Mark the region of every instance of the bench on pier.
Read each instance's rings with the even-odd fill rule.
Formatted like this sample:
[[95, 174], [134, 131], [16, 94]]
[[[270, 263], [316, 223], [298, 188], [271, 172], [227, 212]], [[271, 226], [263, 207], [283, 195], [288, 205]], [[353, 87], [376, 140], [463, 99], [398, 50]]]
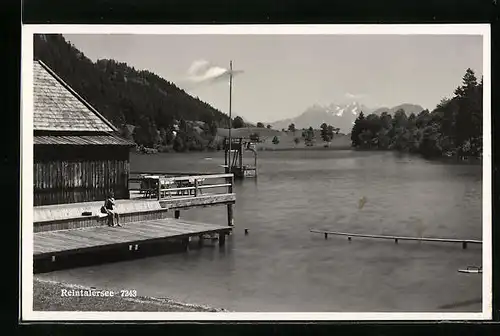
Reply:
[[[66, 204], [34, 207], [33, 215], [34, 217], [34, 232], [50, 231], [81, 228], [107, 225], [108, 215], [100, 212], [103, 202], [88, 202], [84, 203]], [[120, 217], [120, 223], [125, 223], [150, 220], [168, 218], [168, 207], [162, 206], [157, 200], [145, 201], [141, 201], [117, 200], [115, 208]]]

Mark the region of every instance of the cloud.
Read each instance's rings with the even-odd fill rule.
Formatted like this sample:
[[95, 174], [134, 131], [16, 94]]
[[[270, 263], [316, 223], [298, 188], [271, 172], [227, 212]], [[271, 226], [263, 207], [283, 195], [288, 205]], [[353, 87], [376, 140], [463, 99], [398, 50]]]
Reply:
[[[185, 80], [186, 84], [193, 86], [197, 86], [203, 84], [209, 84], [227, 80], [231, 72], [229, 69], [218, 66], [212, 64], [206, 60], [201, 59], [193, 62], [189, 68], [186, 75]], [[242, 70], [232, 70], [233, 77], [234, 76], [243, 72]]]
[[346, 92], [345, 96], [350, 99], [357, 99], [366, 97], [368, 95], [364, 94], [358, 93], [359, 94], [347, 93]]
[[193, 62], [188, 70], [188, 74], [191, 75], [199, 75], [200, 73], [204, 73], [210, 66], [207, 60], [197, 60]]

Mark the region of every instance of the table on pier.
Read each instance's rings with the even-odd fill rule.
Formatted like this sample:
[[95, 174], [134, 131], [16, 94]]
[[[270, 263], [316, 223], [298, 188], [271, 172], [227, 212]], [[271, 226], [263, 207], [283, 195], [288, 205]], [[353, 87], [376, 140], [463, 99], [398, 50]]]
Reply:
[[[158, 189], [158, 184], [162, 182], [162, 188], [181, 188], [194, 187], [194, 181], [188, 180], [175, 180], [170, 177], [155, 175], [141, 175], [141, 193], [145, 193], [145, 197], [157, 197]], [[196, 191], [192, 190], [177, 190], [174, 195], [194, 195]], [[202, 179], [198, 179], [198, 183], [200, 186], [203, 182]], [[201, 189], [197, 192], [201, 193]], [[168, 194], [171, 196], [171, 193]]]

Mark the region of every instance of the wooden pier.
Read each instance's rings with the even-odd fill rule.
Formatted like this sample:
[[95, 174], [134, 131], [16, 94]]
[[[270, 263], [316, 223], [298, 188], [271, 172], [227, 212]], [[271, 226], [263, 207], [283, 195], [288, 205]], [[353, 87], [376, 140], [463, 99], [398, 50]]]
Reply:
[[[165, 174], [154, 176], [145, 173], [138, 180], [140, 187], [132, 189], [131, 198], [116, 200], [116, 211], [119, 215], [121, 227], [108, 227], [108, 216], [99, 211], [104, 202], [91, 202], [35, 206], [33, 213], [33, 256], [35, 260], [56, 260], [58, 256], [63, 256], [105, 250], [122, 250], [139, 251], [141, 246], [172, 241], [180, 242], [187, 247], [192, 238], [197, 239], [201, 245], [207, 237], [217, 239], [220, 247], [225, 245], [226, 236], [231, 234], [234, 223], [233, 216], [233, 205], [236, 199], [233, 189], [234, 178], [233, 174], [214, 174], [172, 177]], [[184, 220], [180, 219], [180, 211], [197, 207], [215, 206], [226, 205], [228, 215], [227, 224], [217, 225]]]
[[54, 260], [57, 256], [71, 254], [93, 251], [98, 249], [113, 248], [119, 248], [131, 250], [136, 250], [140, 249], [141, 244], [153, 242], [165, 241], [174, 239], [188, 241], [193, 237], [197, 237], [201, 242], [205, 234], [217, 234], [219, 238], [219, 245], [224, 246], [226, 235], [230, 234], [232, 228], [225, 226], [215, 225], [169, 218], [163, 219], [135, 222], [129, 225], [125, 225], [121, 227], [114, 227], [104, 226], [75, 229], [50, 231], [41, 232], [34, 234], [34, 238], [33, 255], [34, 259], [50, 257]]
[[461, 239], [433, 238], [421, 237], [397, 236], [381, 235], [361, 234], [340, 232], [314, 229], [311, 229], [310, 232], [315, 233], [323, 234], [325, 239], [328, 239], [328, 235], [347, 236], [348, 240], [351, 241], [353, 237], [367, 238], [378, 239], [393, 240], [396, 244], [400, 241], [425, 241], [429, 242], [450, 243], [458, 243], [462, 244], [462, 248], [466, 249], [468, 244], [482, 244], [482, 241], [479, 240]]
[[131, 198], [157, 199], [162, 208], [176, 209], [175, 210], [222, 205], [227, 205], [228, 226], [234, 226], [233, 211], [233, 205], [235, 204], [236, 198], [233, 190], [234, 186], [234, 174], [230, 173], [172, 177], [166, 174], [136, 173], [136, 177], [130, 178], [128, 182], [136, 185], [129, 187], [131, 191]]

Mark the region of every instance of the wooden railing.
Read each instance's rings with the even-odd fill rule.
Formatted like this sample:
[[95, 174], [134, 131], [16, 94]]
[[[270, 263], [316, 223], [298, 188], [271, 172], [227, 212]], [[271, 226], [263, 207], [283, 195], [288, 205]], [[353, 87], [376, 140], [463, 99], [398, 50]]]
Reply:
[[141, 175], [147, 174], [152, 175], [156, 175], [174, 177], [185, 176], [206, 175], [211, 175], [218, 174], [218, 172], [207, 173], [203, 172], [166, 172], [150, 171], [146, 172], [138, 171], [130, 171], [130, 176], [134, 176], [131, 178], [136, 178]]
[[[144, 176], [151, 176], [172, 177], [186, 176], [205, 175], [212, 175], [216, 173], [196, 173], [190, 172], [192, 173], [180, 172], [165, 172], [149, 171], [145, 172], [139, 171], [131, 171], [128, 180], [128, 187], [129, 191], [136, 191], [147, 192], [153, 187], [145, 185], [146, 179], [145, 181]], [[153, 189], [156, 191], [156, 187]]]
[[[206, 194], [205, 190], [209, 189], [211, 194], [229, 194], [233, 193], [234, 181], [234, 175], [230, 173], [226, 174], [217, 174], [195, 175], [170, 177], [166, 174], [158, 175], [158, 179], [148, 179], [149, 182], [153, 181], [155, 183], [137, 188], [130, 188], [130, 190], [139, 190], [145, 194], [144, 197], [153, 197], [159, 200], [171, 197], [187, 196], [196, 197]], [[133, 178], [129, 178], [129, 182], [139, 182], [144, 181], [144, 177], [137, 177]]]

